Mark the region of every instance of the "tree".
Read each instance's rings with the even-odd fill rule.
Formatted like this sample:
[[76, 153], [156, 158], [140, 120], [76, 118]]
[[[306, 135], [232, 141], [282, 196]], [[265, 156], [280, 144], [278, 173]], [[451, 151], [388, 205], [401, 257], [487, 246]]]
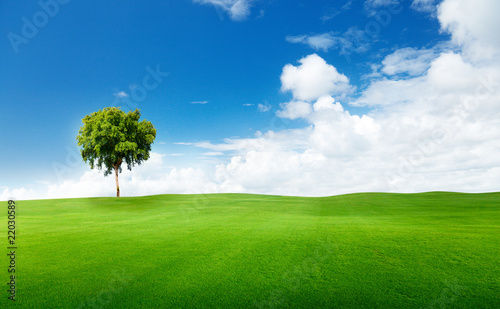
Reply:
[[118, 175], [122, 170], [121, 165], [124, 161], [130, 171], [135, 164], [139, 165], [150, 157], [151, 146], [156, 136], [156, 130], [151, 122], [145, 120], [139, 121], [141, 115], [138, 109], [126, 113], [119, 108], [115, 107], [108, 107], [86, 116], [82, 119], [83, 125], [80, 129], [77, 137], [78, 145], [82, 147], [81, 154], [84, 161], [89, 164], [92, 170], [96, 165], [99, 171], [104, 170], [104, 176], [111, 174], [114, 170], [117, 190], [117, 197], [120, 197]]

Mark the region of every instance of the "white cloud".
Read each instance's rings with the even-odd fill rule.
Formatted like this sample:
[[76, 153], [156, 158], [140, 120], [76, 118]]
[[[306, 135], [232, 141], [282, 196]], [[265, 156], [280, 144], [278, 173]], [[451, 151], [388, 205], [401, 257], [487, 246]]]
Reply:
[[426, 12], [426, 13], [430, 12], [434, 12], [436, 9], [436, 5], [435, 0], [413, 0], [412, 5], [411, 3], [411, 8], [417, 11], [422, 12]]
[[261, 112], [267, 112], [271, 110], [272, 106], [266, 103], [264, 104], [260, 104], [259, 102], [258, 106], [258, 110]]
[[427, 84], [423, 82], [423, 78], [416, 78], [405, 80], [390, 80], [386, 78], [373, 80], [366, 90], [362, 92], [361, 96], [355, 101], [350, 103], [351, 105], [358, 106], [382, 106], [389, 105], [404, 104], [416, 98], [418, 98], [421, 93], [426, 91]]
[[432, 65], [427, 74], [428, 81], [433, 88], [441, 92], [457, 93], [473, 91], [478, 80], [478, 71], [470, 64], [465, 62], [461, 55], [450, 52], [441, 54], [440, 57], [433, 61]]
[[[143, 164], [134, 168], [131, 172], [125, 168], [119, 176], [121, 196], [137, 196], [170, 193], [190, 193], [215, 192], [216, 187], [206, 173], [199, 169], [189, 168], [175, 168], [171, 169], [167, 168], [163, 159], [163, 155], [152, 152], [149, 160]], [[110, 176], [104, 178], [103, 174], [95, 170], [91, 170], [84, 173], [79, 179], [73, 180], [67, 180], [61, 183], [48, 186], [48, 192], [46, 198], [108, 196], [116, 196], [116, 190], [114, 178]]]
[[475, 1], [457, 0], [445, 0], [438, 7], [438, 18], [443, 29], [451, 33], [453, 42], [462, 47], [464, 51], [464, 57], [473, 61], [491, 60], [499, 56], [500, 46], [500, 37], [497, 30], [500, 29], [500, 20], [497, 13], [500, 12], [500, 1], [494, 0], [479, 0]]
[[351, 9], [352, 4], [353, 0], [348, 0], [348, 1], [338, 9], [334, 7], [328, 9], [323, 16], [320, 17], [320, 19], [324, 22], [326, 22], [347, 11]]
[[406, 74], [412, 76], [416, 76], [425, 73], [430, 66], [431, 61], [438, 56], [433, 49], [417, 49], [409, 47], [400, 49], [389, 55], [382, 61], [383, 67], [381, 71], [388, 75]]
[[201, 155], [206, 156], [221, 156], [225, 154], [222, 152], [206, 152]]
[[312, 108], [311, 104], [306, 102], [300, 101], [290, 101], [292, 102], [284, 103], [280, 104], [282, 110], [278, 111], [277, 114], [278, 117], [286, 118], [291, 119], [305, 118], [312, 112]]
[[[198, 168], [171, 168], [167, 167], [162, 155], [158, 153], [152, 152], [150, 159], [145, 162], [141, 165], [134, 167], [132, 171], [127, 170], [125, 166], [119, 177], [121, 196], [138, 196], [171, 193], [187, 194], [206, 193], [211, 193], [218, 192], [218, 187], [214, 180], [204, 171]], [[92, 197], [107, 196], [111, 197], [116, 196], [116, 189], [114, 177], [112, 176], [105, 177], [102, 172], [95, 170], [85, 171], [79, 178], [65, 180], [59, 183], [45, 185], [47, 186], [45, 192], [37, 192], [31, 189], [21, 188], [12, 189], [6, 188], [0, 191], [0, 200], [16, 199], [14, 200], [36, 199], [59, 198]], [[170, 154], [170, 156], [177, 155], [182, 154]]]
[[[473, 192], [498, 191], [500, 175], [500, 108], [500, 64], [498, 58], [480, 62], [475, 58], [466, 56], [470, 46], [474, 47], [490, 33], [471, 40], [464, 40], [461, 44], [466, 53], [446, 51], [435, 48], [426, 50], [401, 49], [386, 58], [380, 70], [392, 79], [376, 77], [357, 101], [374, 108], [369, 115], [352, 115], [330, 96], [328, 87], [319, 98], [316, 90], [306, 103], [297, 100], [284, 104], [277, 115], [294, 119], [302, 118], [311, 125], [299, 130], [264, 133], [253, 139], [227, 141], [221, 144], [197, 144], [198, 148], [239, 149], [228, 164], [217, 165], [216, 176], [222, 187], [231, 191], [299, 195], [325, 195], [363, 191], [416, 192], [434, 190], [443, 190]], [[296, 87], [287, 87], [296, 91]], [[457, 25], [458, 30], [464, 25]]]
[[335, 103], [335, 99], [330, 96], [323, 96], [318, 99], [316, 103], [314, 103], [313, 108], [315, 112], [322, 111], [320, 110], [336, 109], [339, 111], [343, 110], [338, 103], [334, 105], [333, 103]]
[[372, 7], [380, 7], [389, 5], [394, 4], [396, 4], [400, 1], [396, 0], [366, 0], [365, 2], [365, 6]]
[[286, 41], [293, 43], [301, 43], [307, 45], [317, 51], [320, 50], [326, 52], [331, 49], [338, 49], [340, 54], [346, 56], [346, 57], [352, 53], [362, 53], [368, 51], [370, 48], [370, 41], [364, 31], [356, 27], [350, 27], [348, 30], [341, 34], [340, 33], [330, 32], [320, 34], [288, 36], [286, 37]]
[[391, 6], [391, 7], [395, 7], [400, 6], [402, 1], [400, 0], [366, 0], [364, 4], [364, 7], [366, 11], [367, 11], [369, 15], [373, 15], [376, 14], [377, 10], [381, 8]]
[[[398, 66], [394, 69], [390, 66], [386, 66], [381, 70], [387, 73], [399, 73], [398, 69], [404, 71], [410, 68], [413, 73], [419, 73], [423, 67], [429, 66], [429, 69], [421, 76], [417, 76], [412, 78], [392, 79], [383, 78], [374, 80], [356, 101], [350, 103], [359, 106], [377, 106], [405, 104], [416, 101], [436, 101], [436, 98], [441, 97], [440, 105], [449, 105], [460, 100], [462, 96], [475, 93], [475, 89], [481, 84], [481, 79], [487, 79], [489, 76], [498, 75], [493, 68], [488, 66], [482, 67], [474, 67], [471, 63], [467, 63], [460, 54], [452, 52], [443, 52], [435, 59], [426, 65], [424, 63], [419, 64], [418, 60], [408, 66]], [[393, 55], [398, 54], [397, 50]]]
[[118, 92], [113, 94], [113, 95], [118, 98], [124, 98], [129, 96], [126, 92], [122, 91]]
[[282, 91], [291, 91], [295, 99], [305, 101], [311, 101], [316, 99], [325, 94], [338, 94], [342, 95], [350, 92], [353, 88], [349, 83], [349, 79], [344, 75], [339, 73], [335, 67], [329, 64], [323, 59], [316, 54], [312, 54], [299, 60], [300, 66], [294, 66], [288, 63], [283, 69], [281, 77], [282, 87]]
[[31, 199], [35, 199], [39, 198], [39, 196], [33, 189], [21, 188], [10, 188], [4, 187], [0, 192], [0, 201], [15, 200], [13, 201], [20, 200]]
[[288, 36], [286, 38], [287, 41], [291, 43], [302, 43], [308, 45], [312, 48], [316, 50], [320, 50], [327, 51], [338, 44], [339, 39], [331, 33], [324, 33], [322, 34], [310, 35]]
[[[308, 124], [300, 129], [257, 132], [253, 138], [231, 138], [219, 143], [176, 143], [206, 150], [205, 155], [229, 157], [228, 161], [214, 157], [215, 162], [203, 169], [188, 168], [174, 169], [167, 168], [162, 155], [154, 153], [149, 161], [130, 172], [125, 170], [120, 178], [123, 195], [137, 195], [167, 193], [230, 192], [316, 196], [368, 191], [412, 192], [439, 190], [475, 192], [500, 190], [500, 58], [491, 56], [499, 53], [498, 38], [491, 38], [498, 21], [490, 19], [497, 2], [482, 0], [470, 5], [464, 1], [444, 0], [437, 12], [443, 31], [450, 31], [456, 48], [452, 50], [403, 48], [386, 57], [378, 69], [386, 75], [368, 79], [368, 85], [352, 103], [371, 107], [366, 115], [354, 115], [345, 109], [344, 94], [353, 91], [348, 79], [316, 54], [301, 58], [299, 66], [285, 65], [281, 77], [283, 91], [291, 91], [294, 99], [284, 104], [276, 114], [280, 120], [301, 119]], [[48, 186], [48, 194], [38, 195], [28, 188], [5, 188], [0, 191], [2, 199], [30, 197], [114, 196], [114, 179], [95, 172], [87, 172], [78, 179]], [[483, 43], [486, 49], [480, 50]]]
[[236, 21], [240, 21], [246, 19], [249, 15], [253, 0], [194, 0], [194, 2], [205, 4], [209, 4], [215, 7], [224, 11], [229, 14], [230, 18]]
[[189, 103], [194, 104], [199, 104], [203, 105], [208, 103], [208, 101], [194, 101]]
[[353, 52], [356, 53], [362, 53], [368, 51], [370, 48], [371, 40], [364, 31], [355, 26], [348, 29], [342, 36], [340, 41], [341, 43], [340, 53], [344, 55], [349, 54]]
[[[426, 76], [389, 82], [382, 91], [395, 92], [404, 84], [403, 99], [396, 95], [387, 97], [387, 106], [383, 109], [361, 117], [347, 112], [340, 103], [328, 96], [322, 96], [312, 105], [303, 101], [304, 111], [295, 113], [294, 117], [301, 117], [310, 123], [310, 127], [298, 130], [276, 133], [266, 133], [253, 140], [233, 140], [229, 143], [196, 145], [200, 147], [224, 149], [229, 146], [240, 150], [229, 163], [217, 165], [216, 175], [221, 187], [229, 191], [300, 195], [327, 195], [363, 191], [415, 192], [437, 190], [465, 191], [469, 192], [498, 191], [500, 175], [500, 158], [496, 155], [500, 145], [500, 112], [495, 104], [500, 97], [500, 91], [494, 88], [491, 93], [484, 84], [476, 97], [476, 90], [481, 82], [472, 78], [465, 91], [456, 94], [455, 89], [439, 86], [427, 91], [432, 82]], [[447, 65], [449, 70], [459, 69], [454, 54], [445, 53], [432, 63], [431, 70]], [[480, 100], [478, 105], [467, 104], [470, 98]], [[474, 68], [479, 72], [486, 74], [495, 72]], [[277, 114], [289, 112], [287, 105]], [[233, 147], [244, 143], [246, 147]], [[447, 76], [448, 72], [437, 70]], [[373, 87], [382, 86], [375, 83]]]

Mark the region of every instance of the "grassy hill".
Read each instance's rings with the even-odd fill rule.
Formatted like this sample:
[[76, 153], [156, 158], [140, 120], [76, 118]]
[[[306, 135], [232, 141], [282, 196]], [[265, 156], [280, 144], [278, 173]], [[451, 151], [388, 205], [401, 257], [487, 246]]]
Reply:
[[[472, 194], [434, 192], [419, 194], [357, 194], [320, 198], [311, 198], [231, 194], [195, 195], [165, 195], [129, 198], [100, 198], [17, 201], [17, 241], [19, 246], [16, 258], [17, 298], [16, 307], [25, 308], [458, 308], [500, 308], [500, 193]], [[6, 289], [8, 275], [6, 269], [2, 274], [4, 288], [0, 306], [11, 306]], [[6, 213], [1, 234], [7, 235]], [[8, 257], [3, 253], [2, 263], [7, 269]]]

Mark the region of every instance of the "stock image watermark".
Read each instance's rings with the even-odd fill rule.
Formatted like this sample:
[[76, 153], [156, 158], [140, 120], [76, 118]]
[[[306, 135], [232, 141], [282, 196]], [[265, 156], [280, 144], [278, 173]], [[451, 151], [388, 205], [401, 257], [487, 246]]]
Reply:
[[283, 306], [286, 299], [285, 293], [288, 291], [292, 292], [296, 292], [305, 281], [312, 276], [319, 271], [318, 264], [325, 261], [328, 258], [332, 256], [338, 245], [329, 238], [315, 248], [313, 256], [308, 257], [291, 269], [286, 271], [282, 276], [281, 281], [285, 284], [285, 288], [280, 288], [273, 290], [265, 300], [259, 301], [254, 301], [253, 303], [256, 308], [275, 308], [281, 306]]
[[190, 224], [195, 217], [204, 209], [209, 205], [209, 194], [205, 193], [200, 193], [202, 194], [197, 194], [193, 195], [193, 201], [184, 207], [183, 206], [180, 210], [184, 218], [185, 222], [185, 223]]
[[16, 202], [12, 200], [8, 201], [7, 211], [8, 225], [7, 236], [8, 244], [7, 249], [8, 253], [9, 261], [7, 269], [8, 273], [8, 280], [9, 280], [7, 284], [8, 288], [7, 292], [9, 293], [8, 299], [11, 301], [16, 301], [17, 289], [16, 274], [16, 252], [17, 248], [16, 231]]
[[76, 168], [80, 165], [82, 161], [80, 153], [76, 147], [66, 146], [66, 158], [65, 162], [61, 163], [56, 161], [52, 162], [52, 167], [53, 171], [57, 178], [57, 181], [60, 182], [64, 181], [64, 175], [69, 174]]
[[49, 23], [50, 19], [55, 17], [60, 11], [61, 6], [67, 4], [72, 0], [50, 0], [42, 1], [42, 0], [37, 3], [40, 9], [37, 11], [29, 18], [24, 15], [21, 19], [22, 25], [19, 31], [15, 32], [10, 32], [6, 35], [14, 52], [18, 55], [20, 45], [22, 44], [26, 45], [34, 38], [38, 35], [39, 31]]
[[458, 284], [458, 278], [454, 278], [451, 282], [447, 280], [444, 281], [445, 288], [441, 292], [439, 297], [431, 302], [428, 307], [424, 307], [423, 309], [446, 308], [457, 300], [461, 296], [461, 292], [467, 289], [467, 286], [462, 286]]
[[[402, 4], [403, 1], [396, 1], [396, 2], [387, 4], [385, 8], [377, 10], [370, 18], [372, 18], [365, 25], [362, 29], [356, 26], [353, 29], [352, 33], [356, 33], [356, 37], [354, 41], [351, 45], [356, 44], [360, 45], [364, 43], [364, 45], [376, 39], [377, 36], [381, 33], [384, 28], [388, 27], [392, 20], [394, 16], [399, 14], [404, 11], [404, 6]], [[352, 61], [350, 56], [353, 46], [342, 49], [340, 53], [343, 56], [349, 65]]]
[[163, 81], [163, 79], [169, 76], [171, 74], [168, 72], [162, 72], [158, 63], [153, 70], [152, 66], [147, 66], [145, 69], [146, 73], [142, 79], [142, 82], [139, 84], [133, 84], [130, 88], [130, 94], [126, 93], [125, 91], [121, 91], [114, 94], [115, 98], [113, 105], [121, 108], [122, 110], [127, 111], [132, 110], [138, 107], [140, 102], [146, 100], [148, 93], [158, 88]]
[[135, 278], [128, 274], [123, 270], [119, 272], [115, 270], [112, 272], [112, 276], [107, 285], [94, 295], [88, 298], [77, 307], [77, 309], [86, 308], [103, 308], [111, 304], [116, 295], [122, 292], [130, 283]]

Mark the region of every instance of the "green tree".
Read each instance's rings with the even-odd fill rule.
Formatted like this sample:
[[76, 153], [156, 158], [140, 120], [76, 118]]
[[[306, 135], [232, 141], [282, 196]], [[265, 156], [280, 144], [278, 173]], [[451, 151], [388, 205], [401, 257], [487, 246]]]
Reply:
[[139, 165], [150, 157], [151, 146], [156, 136], [156, 130], [151, 122], [145, 120], [139, 121], [141, 115], [138, 109], [126, 113], [119, 108], [115, 107], [108, 107], [86, 116], [82, 119], [83, 125], [80, 129], [77, 137], [78, 145], [82, 147], [81, 154], [84, 161], [89, 164], [92, 170], [96, 165], [99, 171], [104, 170], [104, 176], [111, 174], [114, 170], [117, 190], [117, 197], [120, 197], [118, 174], [122, 171], [121, 164], [126, 163], [130, 171], [135, 164]]

